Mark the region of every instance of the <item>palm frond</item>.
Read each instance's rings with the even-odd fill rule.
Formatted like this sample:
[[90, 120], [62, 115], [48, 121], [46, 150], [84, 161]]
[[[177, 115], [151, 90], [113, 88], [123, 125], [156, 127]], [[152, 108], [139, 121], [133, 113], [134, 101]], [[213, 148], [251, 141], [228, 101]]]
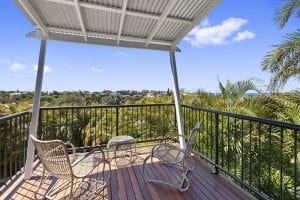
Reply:
[[275, 23], [277, 23], [281, 29], [282, 28], [285, 26], [289, 19], [291, 15], [292, 15], [295, 13], [299, 16], [300, 11], [298, 7], [300, 6], [300, 0], [286, 0], [282, 7], [281, 7], [275, 12], [274, 19]]
[[273, 75], [271, 79], [270, 86], [269, 88], [273, 91], [279, 88], [282, 88], [290, 77], [299, 76], [300, 66], [299, 67], [300, 61], [300, 29], [293, 33], [286, 36], [281, 44], [275, 45], [273, 46], [275, 49], [267, 53], [267, 54], [264, 58], [262, 63], [262, 67], [263, 71], [269, 70]]

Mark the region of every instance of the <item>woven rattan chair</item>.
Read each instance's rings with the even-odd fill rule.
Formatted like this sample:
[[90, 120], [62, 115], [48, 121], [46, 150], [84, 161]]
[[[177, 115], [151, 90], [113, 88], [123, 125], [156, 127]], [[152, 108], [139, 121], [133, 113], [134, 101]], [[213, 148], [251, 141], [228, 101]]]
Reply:
[[[189, 186], [189, 180], [187, 174], [195, 168], [195, 163], [196, 162], [192, 161], [192, 166], [188, 166], [186, 161], [191, 155], [192, 146], [195, 142], [197, 134], [200, 128], [200, 124], [197, 123], [191, 132], [189, 138], [187, 138], [187, 145], [184, 150], [180, 149], [176, 146], [166, 143], [166, 142], [153, 146], [152, 150], [149, 156], [144, 159], [143, 166], [143, 175], [146, 182], [150, 182], [164, 184], [176, 189], [182, 192], [188, 190]], [[145, 168], [149, 159], [151, 159], [151, 165], [153, 162], [153, 158], [157, 159], [162, 163], [167, 165], [173, 167], [180, 172], [180, 181], [177, 183], [167, 182], [162, 180], [150, 179], [146, 173]]]
[[[40, 189], [42, 185], [49, 175], [53, 176], [58, 179], [63, 179], [69, 181], [70, 189], [69, 199], [72, 199], [75, 179], [81, 179], [81, 180], [91, 174], [94, 169], [102, 163], [102, 175], [92, 182], [94, 188], [98, 194], [107, 186], [110, 176], [110, 163], [106, 161], [104, 153], [101, 149], [96, 149], [88, 153], [76, 153], [74, 144], [69, 143], [65, 143], [60, 140], [42, 141], [37, 139], [31, 135], [32, 141], [36, 149], [38, 157], [43, 165], [43, 174], [38, 188], [35, 194], [35, 198], [37, 199], [38, 190]], [[55, 183], [44, 196], [49, 199], [53, 199], [50, 194], [55, 186]], [[104, 171], [106, 170], [106, 163], [109, 167], [109, 172], [104, 175]], [[90, 191], [86, 197], [92, 199]], [[69, 151], [68, 146], [70, 146], [72, 151], [70, 154]], [[48, 172], [47, 176], [45, 172]]]

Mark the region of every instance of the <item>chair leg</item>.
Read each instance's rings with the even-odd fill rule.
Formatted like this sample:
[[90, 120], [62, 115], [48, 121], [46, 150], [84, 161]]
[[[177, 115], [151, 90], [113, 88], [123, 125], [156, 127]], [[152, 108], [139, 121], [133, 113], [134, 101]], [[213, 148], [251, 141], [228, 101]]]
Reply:
[[151, 164], [152, 162], [152, 157], [153, 156], [149, 155], [144, 159], [142, 167], [142, 174], [146, 182], [149, 182], [149, 179], [146, 175], [145, 168], [145, 164], [146, 164], [148, 159], [151, 158]]
[[[40, 199], [37, 197], [38, 192], [40, 189], [42, 185], [48, 176], [45, 176], [45, 169], [43, 168], [42, 178], [41, 179], [38, 187], [35, 193], [35, 194], [34, 198], [36, 199]], [[43, 195], [43, 199], [44, 199], [45, 195]]]
[[73, 196], [73, 190], [74, 180], [72, 176], [70, 190], [69, 199], [71, 200]]

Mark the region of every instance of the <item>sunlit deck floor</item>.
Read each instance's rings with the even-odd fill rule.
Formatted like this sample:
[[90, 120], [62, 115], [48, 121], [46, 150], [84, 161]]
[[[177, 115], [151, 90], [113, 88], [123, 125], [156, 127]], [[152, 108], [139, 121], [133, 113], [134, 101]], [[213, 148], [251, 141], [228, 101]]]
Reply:
[[[96, 199], [129, 199], [127, 200], [153, 199], [230, 199], [234, 200], [239, 199], [254, 199], [254, 197], [233, 183], [227, 180], [222, 175], [215, 175], [211, 173], [212, 168], [202, 161], [198, 160], [196, 162], [196, 169], [189, 174], [190, 183], [190, 187], [188, 191], [182, 193], [164, 186], [145, 182], [142, 175], [142, 163], [143, 159], [149, 152], [152, 146], [137, 147], [137, 152], [133, 164], [122, 167], [116, 167], [114, 160], [112, 163], [112, 167], [110, 183], [102, 195], [98, 195]], [[34, 199], [34, 192], [36, 191], [42, 171], [42, 167], [39, 163], [34, 170], [34, 174], [31, 180], [21, 181], [10, 194], [8, 199]], [[146, 168], [148, 174], [154, 177], [159, 178], [176, 180], [178, 176], [177, 172], [164, 165], [157, 162], [155, 164]], [[84, 199], [85, 195], [84, 194], [87, 190], [87, 185], [81, 184], [82, 185], [77, 184], [74, 196], [78, 199]], [[41, 195], [46, 192], [50, 185], [55, 183], [55, 179], [48, 179], [38, 193]], [[68, 190], [64, 189], [56, 195], [55, 199], [65, 199], [68, 195]], [[99, 169], [95, 169], [92, 173], [94, 179], [97, 174]], [[60, 189], [67, 183], [62, 182], [57, 185]]]

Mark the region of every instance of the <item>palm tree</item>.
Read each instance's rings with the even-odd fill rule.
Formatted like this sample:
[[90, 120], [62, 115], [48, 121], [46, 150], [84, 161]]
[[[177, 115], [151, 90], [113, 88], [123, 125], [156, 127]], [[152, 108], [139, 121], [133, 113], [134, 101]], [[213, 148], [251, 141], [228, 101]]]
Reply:
[[250, 79], [248, 80], [244, 80], [238, 81], [234, 83], [228, 80], [225, 86], [218, 80], [219, 84], [219, 88], [221, 92], [222, 96], [227, 107], [229, 106], [230, 107], [235, 106], [238, 101], [241, 100], [245, 93], [250, 90], [254, 90], [258, 92], [260, 92], [261, 91], [257, 88], [255, 79]]
[[[300, 78], [300, 28], [293, 33], [286, 35], [281, 43], [273, 46], [274, 48], [272, 51], [268, 52], [264, 58], [262, 63], [262, 67], [263, 71], [268, 70], [273, 74], [271, 78], [269, 88], [271, 92], [277, 91], [283, 87], [290, 78], [295, 77]], [[300, 18], [300, 0], [287, 0], [284, 4], [280, 9], [276, 11], [274, 18], [275, 23], [277, 23], [280, 28], [284, 27], [292, 15], [296, 15]]]

